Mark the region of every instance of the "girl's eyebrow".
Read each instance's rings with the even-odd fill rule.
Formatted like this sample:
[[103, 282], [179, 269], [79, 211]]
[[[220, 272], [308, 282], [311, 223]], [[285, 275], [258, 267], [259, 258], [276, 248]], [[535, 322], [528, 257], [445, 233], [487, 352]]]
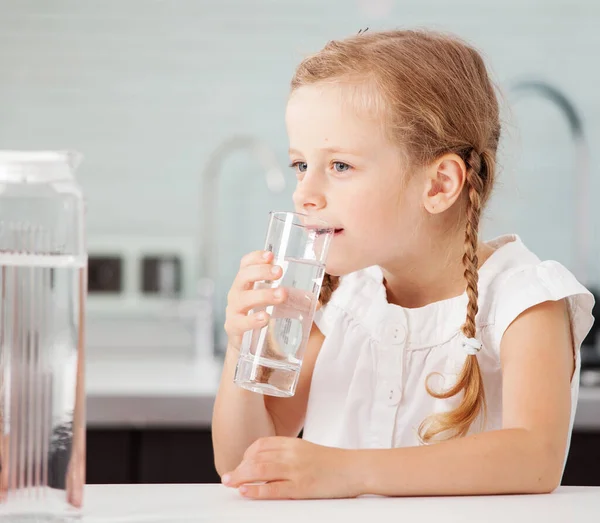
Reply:
[[340, 147], [329, 147], [325, 148], [322, 148], [322, 150], [327, 152], [334, 153], [348, 154], [356, 156], [360, 156], [360, 153], [357, 151], [344, 148]]
[[[339, 147], [327, 147], [319, 149], [325, 152], [334, 153], [348, 154], [356, 156], [362, 156], [358, 151], [352, 151], [352, 150]], [[289, 154], [301, 155], [300, 151], [295, 149], [291, 148], [289, 150]]]

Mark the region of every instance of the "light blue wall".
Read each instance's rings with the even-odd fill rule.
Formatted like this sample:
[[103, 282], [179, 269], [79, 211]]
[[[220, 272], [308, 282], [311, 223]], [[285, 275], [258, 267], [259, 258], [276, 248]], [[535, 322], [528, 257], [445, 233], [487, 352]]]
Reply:
[[[103, 0], [0, 0], [0, 148], [75, 148], [86, 156], [79, 173], [88, 201], [88, 226], [91, 243], [99, 235], [178, 236], [194, 247], [199, 235], [200, 174], [212, 149], [232, 134], [249, 133], [267, 141], [285, 165], [287, 144], [283, 115], [290, 75], [301, 57], [334, 38], [354, 33], [361, 28], [425, 26], [457, 32], [484, 51], [501, 86], [523, 78], [539, 78], [553, 83], [564, 91], [582, 112], [587, 136], [592, 147], [593, 195], [599, 194], [600, 99], [599, 95], [600, 3], [594, 0], [421, 1], [287, 0]], [[574, 159], [568, 128], [560, 112], [546, 101], [530, 99], [517, 103], [506, 129], [510, 134], [503, 147], [501, 181], [484, 223], [486, 237], [515, 230], [543, 257], [553, 257], [573, 268]], [[258, 162], [247, 154], [237, 153], [223, 165], [219, 211], [223, 273], [218, 285], [221, 297], [226, 292], [242, 253], [262, 246], [267, 211], [290, 207], [291, 184], [280, 196], [267, 193]], [[385, 12], [389, 4], [391, 10], [381, 20], [368, 13], [378, 6]], [[598, 242], [594, 240], [590, 267], [598, 257]], [[598, 207], [593, 207], [593, 219], [600, 223]], [[592, 272], [588, 279], [600, 281], [600, 274]]]

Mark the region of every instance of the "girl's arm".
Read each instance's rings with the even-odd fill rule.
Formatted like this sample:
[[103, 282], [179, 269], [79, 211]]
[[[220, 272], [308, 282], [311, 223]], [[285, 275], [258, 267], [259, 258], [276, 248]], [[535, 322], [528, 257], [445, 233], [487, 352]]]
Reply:
[[360, 491], [384, 495], [442, 495], [550, 492], [558, 486], [562, 475], [571, 411], [570, 382], [574, 369], [574, 358], [569, 319], [564, 301], [543, 303], [525, 311], [506, 330], [501, 345], [501, 361], [503, 376], [503, 429], [474, 435], [433, 445], [398, 449], [357, 451], [348, 457], [363, 480]]
[[303, 359], [301, 372], [295, 394], [292, 398], [282, 398], [271, 396], [265, 396], [265, 405], [273, 421], [277, 436], [297, 437], [303, 428], [314, 367], [323, 342], [325, 337], [313, 322]]
[[280, 398], [263, 395], [242, 389], [232, 382], [239, 353], [233, 347], [228, 347], [219, 388], [216, 398], [212, 421], [212, 435], [216, 470], [221, 475], [237, 466], [240, 462], [247, 448], [257, 439], [272, 436], [286, 436], [297, 437], [303, 425], [314, 364], [324, 338], [317, 327], [313, 325], [307, 346], [295, 395], [290, 398]]
[[[501, 362], [503, 374], [503, 429], [425, 446], [391, 449], [350, 450], [325, 447], [297, 439], [283, 438], [265, 438], [254, 443], [248, 450], [241, 465], [223, 478], [225, 485], [239, 488], [244, 495], [255, 498], [319, 498], [352, 497], [364, 494], [396, 496], [417, 495], [461, 495], [550, 492], [559, 485], [563, 467], [570, 420], [570, 382], [574, 368], [573, 346], [565, 302], [544, 302], [521, 314], [506, 330], [501, 345]], [[266, 484], [248, 485], [262, 480]]]

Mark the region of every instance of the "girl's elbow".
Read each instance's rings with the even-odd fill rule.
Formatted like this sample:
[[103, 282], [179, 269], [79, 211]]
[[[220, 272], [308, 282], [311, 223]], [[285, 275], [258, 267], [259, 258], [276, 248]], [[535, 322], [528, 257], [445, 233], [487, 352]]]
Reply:
[[231, 471], [235, 467], [231, 467], [230, 459], [230, 455], [213, 440], [213, 461], [214, 467], [217, 473], [220, 478], [226, 473]]
[[554, 455], [556, 456], [549, 457], [542, 472], [540, 482], [539, 482], [542, 489], [542, 493], [550, 493], [556, 490], [560, 486], [562, 478], [564, 466], [564, 459], [562, 455]]
[[225, 474], [230, 472], [236, 468], [239, 463], [234, 463], [234, 460], [232, 460], [232, 453], [227, 451], [226, 449], [221, 449], [213, 447], [214, 457], [214, 461], [213, 459], [215, 469], [219, 477], [222, 478]]
[[214, 463], [214, 467], [220, 479], [227, 473], [232, 471], [236, 467], [226, 460], [220, 459], [215, 454]]
[[553, 472], [538, 475], [532, 483], [531, 494], [549, 494], [556, 490], [560, 485], [562, 474]]
[[227, 472], [223, 466], [221, 465], [217, 459], [214, 460], [214, 465], [219, 478], [222, 478], [224, 474], [228, 473]]
[[546, 494], [555, 491], [560, 485], [563, 473], [564, 457], [564, 449], [559, 448], [554, 442], [548, 442], [538, 446], [538, 452], [535, 453], [534, 465], [531, 467], [535, 474], [532, 474], [532, 483], [533, 493], [537, 493]]

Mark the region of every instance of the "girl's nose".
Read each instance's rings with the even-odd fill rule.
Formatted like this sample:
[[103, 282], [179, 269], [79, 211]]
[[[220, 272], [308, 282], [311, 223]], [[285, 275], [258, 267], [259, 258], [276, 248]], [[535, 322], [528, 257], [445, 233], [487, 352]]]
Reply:
[[326, 204], [326, 199], [323, 192], [319, 186], [305, 177], [301, 182], [299, 182], [293, 195], [293, 199], [295, 206], [298, 210], [310, 211], [312, 212], [324, 208]]
[[314, 211], [324, 208], [327, 202], [323, 188], [323, 181], [318, 172], [308, 170], [296, 186], [293, 198], [296, 209], [307, 211]]

